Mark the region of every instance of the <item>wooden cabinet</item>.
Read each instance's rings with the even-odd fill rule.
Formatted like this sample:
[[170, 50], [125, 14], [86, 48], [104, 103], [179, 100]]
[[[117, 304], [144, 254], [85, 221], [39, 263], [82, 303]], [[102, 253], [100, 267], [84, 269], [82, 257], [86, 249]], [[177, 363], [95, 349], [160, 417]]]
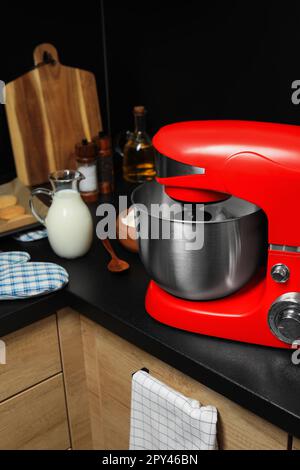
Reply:
[[[215, 405], [218, 410], [218, 439], [220, 449], [287, 449], [287, 434], [281, 430], [196, 381], [145, 352], [84, 317], [70, 308], [65, 308], [58, 313], [22, 329], [1, 339], [5, 341], [7, 352], [7, 365], [0, 365], [0, 449], [103, 449], [107, 450], [128, 449], [129, 443], [131, 387], [131, 374], [145, 366], [153, 376], [187, 396], [197, 399], [203, 404]], [[293, 439], [293, 449], [300, 449], [300, 440]]]
[[62, 374], [59, 374], [5, 401], [0, 404], [0, 449], [7, 449], [18, 450], [39, 449], [43, 450], [52, 449], [66, 449], [70, 447], [67, 417]]
[[70, 443], [65, 395], [57, 327], [56, 314], [1, 338], [6, 348], [6, 364], [0, 364], [0, 449], [66, 449], [70, 447]]
[[296, 438], [293, 438], [293, 450], [300, 450], [300, 439]]
[[102, 449], [128, 449], [129, 437], [131, 374], [142, 367], [147, 367], [155, 377], [187, 396], [197, 399], [203, 404], [215, 405], [219, 412], [219, 424], [218, 431], [219, 445], [221, 449], [287, 449], [287, 434], [269, 423], [178, 371], [85, 318], [81, 318], [87, 382], [90, 401], [91, 416], [95, 447]]
[[20, 330], [1, 338], [4, 342], [6, 347], [6, 365], [0, 365], [0, 402], [11, 396], [16, 394], [60, 372], [61, 365], [57, 332], [56, 318], [53, 314], [52, 316], [44, 319]]

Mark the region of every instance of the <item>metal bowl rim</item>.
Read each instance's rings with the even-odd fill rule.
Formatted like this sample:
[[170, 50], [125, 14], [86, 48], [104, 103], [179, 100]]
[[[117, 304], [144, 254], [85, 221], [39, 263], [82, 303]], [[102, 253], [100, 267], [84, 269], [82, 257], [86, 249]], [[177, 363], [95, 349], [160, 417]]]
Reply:
[[[156, 216], [145, 211], [141, 211], [149, 217], [168, 221], [173, 223], [194, 224], [222, 224], [230, 222], [234, 222], [249, 217], [256, 215], [260, 212], [264, 214], [264, 211], [253, 203], [248, 203], [257, 208], [256, 210], [249, 214], [241, 215], [243, 216], [238, 216], [219, 221], [215, 220], [210, 220], [206, 221], [200, 220], [193, 221], [189, 220], [185, 220], [169, 219], [165, 217]], [[141, 188], [142, 184], [134, 189], [131, 194], [131, 202], [135, 208], [138, 203], [134, 202], [134, 196], [137, 191]], [[249, 202], [244, 200], [242, 201]], [[232, 198], [233, 196], [229, 196]], [[236, 198], [239, 199], [241, 198]]]

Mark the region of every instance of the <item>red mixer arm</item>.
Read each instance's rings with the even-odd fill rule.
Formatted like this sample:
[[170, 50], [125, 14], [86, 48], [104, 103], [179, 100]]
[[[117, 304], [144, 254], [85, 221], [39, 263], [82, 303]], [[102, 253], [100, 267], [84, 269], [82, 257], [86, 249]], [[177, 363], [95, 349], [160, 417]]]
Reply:
[[153, 140], [154, 145], [159, 152], [168, 158], [192, 167], [201, 167], [205, 169], [204, 174], [177, 175], [170, 177], [157, 178], [160, 183], [165, 185], [169, 195], [187, 196], [185, 200], [193, 201], [191, 189], [197, 189], [231, 194], [249, 201], [261, 207], [267, 215], [269, 224], [269, 242], [273, 244], [293, 246], [300, 246], [300, 128], [296, 126], [280, 124], [240, 121], [192, 121], [165, 126], [157, 133]]

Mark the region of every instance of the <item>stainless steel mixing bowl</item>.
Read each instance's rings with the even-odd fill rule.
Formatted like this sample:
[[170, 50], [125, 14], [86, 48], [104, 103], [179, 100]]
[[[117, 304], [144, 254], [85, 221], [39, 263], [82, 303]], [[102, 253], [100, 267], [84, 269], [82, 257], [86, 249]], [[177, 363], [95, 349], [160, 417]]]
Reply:
[[[140, 232], [139, 247], [140, 256], [145, 267], [150, 276], [158, 285], [171, 294], [181, 298], [193, 300], [210, 300], [225, 297], [236, 291], [246, 284], [265, 261], [267, 250], [267, 221], [263, 211], [256, 206], [246, 201], [233, 197], [221, 202], [205, 204], [200, 212], [195, 216], [195, 211], [190, 207], [184, 211], [185, 216], [182, 220], [183, 206], [179, 203], [179, 211], [175, 214], [169, 214], [168, 208], [174, 205], [175, 201], [168, 197], [164, 191], [164, 187], [154, 181], [149, 183], [145, 183], [134, 190], [132, 196], [132, 201], [135, 206], [137, 230]], [[203, 246], [191, 245], [192, 238], [203, 241]], [[163, 209], [160, 214], [153, 204], [163, 204]], [[153, 227], [159, 227], [159, 233], [153, 233]], [[164, 238], [169, 231], [169, 239]]]

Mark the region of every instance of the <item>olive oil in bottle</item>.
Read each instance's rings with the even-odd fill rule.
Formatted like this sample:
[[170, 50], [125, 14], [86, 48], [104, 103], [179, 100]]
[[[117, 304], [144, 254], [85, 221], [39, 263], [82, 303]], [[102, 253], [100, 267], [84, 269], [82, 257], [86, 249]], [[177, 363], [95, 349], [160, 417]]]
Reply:
[[142, 106], [136, 106], [133, 110], [135, 122], [135, 132], [129, 133], [127, 141], [124, 148], [123, 175], [126, 181], [137, 183], [140, 182], [149, 181], [153, 179], [155, 175], [154, 159], [155, 151], [152, 145], [151, 140], [145, 130], [145, 108]]

